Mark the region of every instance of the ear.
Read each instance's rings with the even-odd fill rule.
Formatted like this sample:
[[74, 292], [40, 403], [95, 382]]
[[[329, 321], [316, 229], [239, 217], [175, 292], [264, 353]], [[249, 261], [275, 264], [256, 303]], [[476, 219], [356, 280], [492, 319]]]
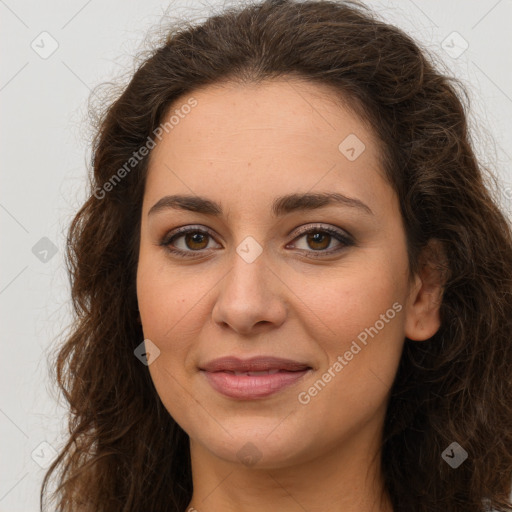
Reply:
[[418, 341], [425, 341], [434, 335], [440, 327], [441, 323], [439, 310], [441, 305], [447, 267], [445, 254], [441, 242], [432, 238], [419, 256], [419, 272], [415, 277], [414, 283], [411, 287], [407, 307], [405, 323], [405, 336], [411, 340]]

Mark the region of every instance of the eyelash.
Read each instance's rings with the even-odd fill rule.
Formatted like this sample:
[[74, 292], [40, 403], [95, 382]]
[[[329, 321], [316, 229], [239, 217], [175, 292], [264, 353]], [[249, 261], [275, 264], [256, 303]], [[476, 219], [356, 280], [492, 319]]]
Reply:
[[[354, 242], [350, 237], [335, 229], [328, 227], [318, 225], [314, 225], [300, 231], [294, 239], [295, 240], [303, 236], [311, 233], [315, 234], [319, 233], [324, 234], [328, 234], [344, 245], [334, 250], [300, 250], [302, 251], [311, 252], [310, 258], [319, 258], [337, 253], [348, 247], [353, 246]], [[174, 255], [183, 258], [196, 258], [196, 256], [189, 255], [186, 253], [202, 253], [205, 249], [195, 251], [191, 250], [184, 251], [184, 250], [171, 248], [170, 244], [185, 235], [191, 233], [197, 233], [209, 236], [214, 239], [212, 232], [206, 229], [202, 229], [197, 227], [192, 226], [180, 228], [166, 235], [159, 244], [165, 248], [165, 250]]]

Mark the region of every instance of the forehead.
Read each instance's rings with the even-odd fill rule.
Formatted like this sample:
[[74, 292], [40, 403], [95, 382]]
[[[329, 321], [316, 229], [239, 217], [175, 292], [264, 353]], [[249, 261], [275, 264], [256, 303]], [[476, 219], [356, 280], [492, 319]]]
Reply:
[[[384, 186], [379, 141], [363, 120], [354, 113], [348, 104], [343, 104], [330, 87], [294, 80], [281, 79], [252, 84], [225, 83], [200, 88], [175, 100], [163, 121], [174, 115], [172, 128], [165, 133], [152, 152], [146, 186], [147, 193], [155, 199], [164, 192], [184, 191], [200, 195], [207, 195], [249, 188], [255, 198], [261, 192], [266, 195], [285, 186], [294, 191], [305, 191], [316, 188], [326, 190], [339, 186], [344, 192], [359, 196], [366, 202], [373, 202], [377, 187]], [[180, 110], [191, 98], [195, 100], [195, 107]]]

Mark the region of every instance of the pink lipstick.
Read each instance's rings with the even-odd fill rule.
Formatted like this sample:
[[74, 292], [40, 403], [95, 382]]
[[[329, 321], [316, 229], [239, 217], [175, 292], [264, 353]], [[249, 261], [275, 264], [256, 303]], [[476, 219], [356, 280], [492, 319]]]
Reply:
[[308, 364], [297, 361], [269, 356], [261, 356], [243, 360], [233, 357], [225, 357], [213, 360], [199, 367], [214, 390], [231, 398], [246, 400], [264, 398], [292, 385], [303, 377], [312, 369]]

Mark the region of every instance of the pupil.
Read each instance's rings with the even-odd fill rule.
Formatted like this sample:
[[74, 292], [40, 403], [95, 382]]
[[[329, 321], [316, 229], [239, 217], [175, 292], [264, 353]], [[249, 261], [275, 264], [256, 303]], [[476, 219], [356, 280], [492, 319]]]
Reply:
[[[203, 240], [205, 236], [206, 235], [204, 235], [200, 233], [192, 233], [194, 234], [189, 234], [187, 238], [191, 242], [192, 246], [194, 246], [194, 244], [200, 244], [205, 241]], [[194, 248], [194, 247], [188, 247], [190, 248]]]
[[[322, 240], [323, 241], [327, 240], [330, 235], [326, 235], [318, 232], [311, 235], [309, 237], [309, 241], [314, 244], [322, 244]], [[315, 247], [321, 249], [326, 247], [325, 243], [319, 247]]]

